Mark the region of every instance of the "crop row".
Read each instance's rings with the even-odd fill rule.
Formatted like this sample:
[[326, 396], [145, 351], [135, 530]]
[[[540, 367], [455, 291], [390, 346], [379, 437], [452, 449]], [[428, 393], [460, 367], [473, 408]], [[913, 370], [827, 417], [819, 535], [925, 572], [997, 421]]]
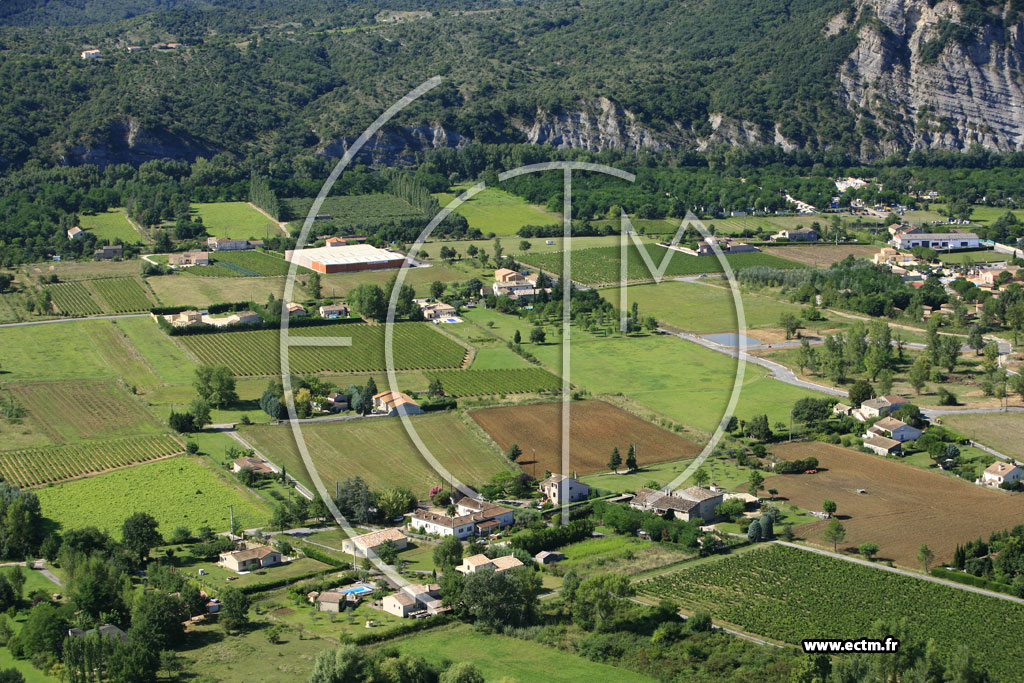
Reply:
[[[572, 280], [587, 284], [613, 283], [620, 281], [620, 247], [594, 247], [572, 251]], [[679, 276], [723, 272], [723, 266], [716, 256], [692, 256], [672, 251], [664, 276]], [[726, 256], [727, 261], [733, 269], [745, 268], [755, 266], [769, 266], [779, 268], [790, 268], [803, 267], [799, 264], [770, 254], [758, 252], [748, 252]], [[561, 272], [563, 252], [523, 253], [517, 257], [528, 264], [550, 272]], [[630, 244], [627, 251], [627, 276], [630, 281], [649, 280], [653, 277], [636, 247]], [[646, 249], [656, 267], [660, 267], [665, 254], [670, 251], [655, 244], [646, 244]]]
[[5, 480], [22, 487], [31, 487], [54, 483], [174, 455], [182, 451], [181, 443], [169, 435], [136, 437], [100, 442], [43, 448], [27, 449], [0, 453], [0, 474]]
[[[874, 622], [881, 620], [891, 623], [903, 618], [912, 626], [914, 637], [922, 640], [933, 639], [941, 652], [954, 652], [963, 643], [977, 660], [987, 662], [998, 680], [1012, 680], [1019, 675], [1014, 658], [1006, 658], [1003, 643], [1024, 640], [1024, 606], [1006, 601], [794, 548], [774, 546], [724, 558], [647, 580], [638, 585], [641, 591], [654, 596], [673, 598], [694, 609], [706, 609], [715, 617], [737, 625], [747, 631], [794, 644], [806, 639], [852, 639], [871, 633]], [[992, 633], [1000, 633], [1000, 639], [992, 639]]]
[[[384, 350], [385, 325], [347, 324], [293, 329], [291, 336], [322, 336], [351, 337], [352, 343], [346, 347], [331, 346], [291, 347], [289, 353], [290, 371], [297, 373], [351, 372], [381, 371], [386, 369]], [[280, 332], [276, 330], [248, 330], [179, 337], [180, 341], [201, 363], [226, 365], [237, 376], [280, 374]], [[394, 366], [396, 370], [455, 368], [461, 366], [466, 354], [464, 347], [422, 323], [397, 323], [394, 327]]]
[[89, 291], [82, 282], [73, 281], [48, 285], [46, 288], [58, 310], [61, 314], [74, 316], [98, 314], [102, 313], [102, 309], [92, 297]]
[[543, 368], [530, 367], [513, 369], [456, 370], [430, 371], [423, 373], [431, 380], [439, 380], [445, 393], [452, 396], [467, 396], [497, 394], [525, 393], [560, 389], [561, 379]]
[[105, 278], [92, 281], [92, 285], [106, 303], [109, 309], [115, 313], [124, 313], [141, 312], [149, 310], [153, 305], [140, 284], [135, 278]]

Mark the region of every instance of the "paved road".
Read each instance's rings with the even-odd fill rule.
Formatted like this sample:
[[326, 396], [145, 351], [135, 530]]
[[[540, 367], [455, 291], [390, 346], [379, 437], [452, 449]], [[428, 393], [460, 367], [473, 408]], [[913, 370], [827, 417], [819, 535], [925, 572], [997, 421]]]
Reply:
[[953, 408], [925, 408], [921, 410], [922, 414], [930, 420], [938, 417], [961, 414], [980, 414], [1010, 412], [1013, 413], [1024, 412], [1024, 406], [1008, 406], [1005, 408], [963, 408], [959, 409]]
[[[791, 385], [824, 393], [843, 398], [848, 396], [847, 391], [808, 381], [798, 378], [792, 370], [779, 363], [745, 353], [741, 355], [744, 361], [764, 367], [770, 371], [773, 378]], [[694, 334], [662, 328], [658, 328], [661, 332], [672, 335], [734, 358], [741, 357], [737, 348], [721, 345]]]
[[928, 581], [958, 589], [1020, 604], [1024, 604], [1024, 599], [1019, 598], [981, 588], [959, 583], [920, 573], [876, 563], [864, 559], [784, 541], [776, 540], [774, 543], [804, 551], [827, 556], [853, 563], [901, 575], [920, 580]]
[[50, 324], [72, 322], [77, 322], [85, 320], [113, 320], [127, 318], [149, 317], [150, 313], [137, 313], [135, 314], [119, 314], [83, 317], [58, 318], [47, 320], [17, 322], [0, 324], [0, 328]]

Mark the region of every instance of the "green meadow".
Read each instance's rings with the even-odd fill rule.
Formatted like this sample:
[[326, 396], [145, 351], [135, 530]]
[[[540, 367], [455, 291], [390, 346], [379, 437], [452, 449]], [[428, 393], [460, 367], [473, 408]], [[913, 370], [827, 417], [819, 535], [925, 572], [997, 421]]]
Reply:
[[[499, 189], [488, 187], [468, 201], [457, 208], [456, 212], [466, 218], [471, 228], [479, 228], [485, 235], [492, 232], [499, 236], [515, 236], [520, 227], [527, 225], [560, 225], [562, 219], [561, 215], [546, 211], [540, 207], [528, 203], [521, 198]], [[434, 195], [443, 207], [470, 185], [461, 185], [453, 188], [454, 193], [439, 193]]]
[[144, 241], [140, 234], [134, 228], [128, 220], [124, 209], [116, 208], [97, 214], [82, 214], [79, 219], [79, 224], [82, 229], [95, 235], [100, 240], [107, 240], [112, 243], [119, 241], [125, 244], [140, 243]]

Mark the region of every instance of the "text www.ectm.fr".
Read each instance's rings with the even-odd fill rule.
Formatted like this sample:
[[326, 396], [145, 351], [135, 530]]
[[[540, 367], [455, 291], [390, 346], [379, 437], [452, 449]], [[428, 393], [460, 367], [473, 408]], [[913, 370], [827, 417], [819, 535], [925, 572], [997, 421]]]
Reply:
[[899, 647], [899, 641], [891, 637], [882, 640], [862, 638], [849, 640], [835, 639], [803, 640], [802, 645], [805, 653], [895, 653]]

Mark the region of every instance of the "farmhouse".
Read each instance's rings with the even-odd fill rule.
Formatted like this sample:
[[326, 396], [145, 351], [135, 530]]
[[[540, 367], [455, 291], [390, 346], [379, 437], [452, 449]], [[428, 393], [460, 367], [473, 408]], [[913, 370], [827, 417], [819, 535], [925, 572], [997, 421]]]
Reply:
[[661, 516], [672, 510], [675, 517], [688, 522], [698, 518], [709, 522], [716, 518], [715, 508], [723, 502], [724, 495], [696, 486], [686, 488], [675, 491], [671, 494], [667, 494], [659, 490], [644, 488], [639, 489], [629, 504], [632, 508], [653, 512]]
[[307, 310], [302, 304], [295, 302], [289, 302], [286, 306], [286, 310], [288, 311], [289, 317], [303, 317], [307, 315]]
[[553, 474], [539, 484], [538, 489], [549, 500], [555, 505], [580, 501], [588, 499], [590, 490], [589, 486], [563, 474]]
[[371, 552], [376, 554], [379, 548], [389, 541], [393, 544], [397, 550], [404, 550], [407, 546], [408, 540], [405, 534], [398, 528], [386, 528], [343, 540], [342, 551], [357, 557], [368, 557]]
[[864, 440], [864, 446], [873, 452], [879, 455], [901, 455], [902, 451], [900, 441], [883, 436], [873, 435]]
[[455, 316], [457, 312], [456, 308], [448, 304], [441, 302], [436, 303], [422, 304], [421, 307], [425, 320], [429, 321], [447, 319]]
[[455, 536], [460, 539], [478, 535], [486, 535], [498, 530], [512, 525], [514, 518], [512, 509], [464, 498], [456, 504], [456, 516], [452, 517], [423, 510], [415, 510], [410, 519], [410, 526], [415, 530], [442, 536]]
[[512, 555], [505, 556], [492, 559], [483, 554], [478, 554], [470, 557], [464, 558], [462, 565], [454, 569], [459, 572], [467, 575], [483, 571], [492, 571], [499, 572], [508, 570], [523, 566], [523, 563]]
[[372, 397], [372, 405], [375, 412], [386, 414], [390, 416], [405, 415], [418, 415], [424, 412], [417, 402], [406, 394], [399, 392], [385, 391], [377, 394]]
[[385, 597], [382, 604], [384, 611], [400, 618], [405, 618], [417, 611], [417, 604], [415, 599], [403, 592], [398, 592]]
[[181, 253], [173, 253], [168, 255], [168, 264], [172, 267], [206, 266], [210, 264], [209, 252], [205, 251], [188, 251]]
[[81, 60], [89, 60], [98, 59], [101, 55], [101, 51], [97, 49], [92, 49], [88, 50], [81, 51]]
[[973, 233], [918, 233], [897, 233], [889, 242], [898, 249], [907, 250], [917, 247], [922, 247], [939, 250], [946, 249], [964, 249], [981, 247], [979, 237]]
[[243, 542], [243, 548], [220, 554], [219, 564], [227, 569], [240, 573], [281, 564], [282, 556], [280, 552], [267, 545], [250, 545]]
[[338, 392], [333, 392], [326, 397], [324, 408], [330, 412], [339, 412], [342, 410], [347, 410], [349, 407], [349, 397], [347, 394]]
[[355, 244], [353, 245], [330, 246], [297, 250], [289, 250], [285, 252], [286, 260], [320, 273], [336, 273], [401, 268], [407, 261], [403, 255], [389, 250], [376, 248], [368, 244]]
[[982, 483], [988, 486], [992, 486], [997, 487], [1005, 483], [1008, 484], [1018, 482], [1024, 477], [1024, 469], [1014, 463], [1010, 463], [1001, 461], [997, 461], [984, 470], [982, 477]]
[[127, 634], [120, 628], [112, 624], [104, 624], [96, 628], [85, 630], [75, 627], [68, 630], [68, 635], [73, 637], [84, 638], [97, 634], [102, 637], [109, 640], [118, 640], [122, 642], [127, 642], [128, 638]]
[[349, 307], [344, 304], [330, 304], [328, 305], [321, 305], [318, 310], [320, 317], [328, 319], [347, 318], [349, 315]]
[[245, 469], [250, 469], [259, 474], [274, 474], [275, 470], [268, 462], [260, 458], [250, 456], [246, 456], [235, 460], [232, 464], [232, 471], [238, 473]]
[[796, 229], [786, 230], [782, 230], [778, 233], [770, 236], [770, 240], [774, 242], [781, 240], [787, 240], [791, 242], [816, 242], [819, 238], [819, 233], [812, 228], [806, 227], [801, 227]]
[[120, 259], [123, 255], [123, 245], [109, 245], [94, 251], [94, 258], [97, 260], [105, 260]]
[[263, 246], [263, 240], [251, 240], [222, 238], [209, 237], [207, 241], [208, 249], [212, 251], [248, 250]]
[[922, 431], [905, 423], [898, 419], [887, 416], [877, 422], [868, 429], [865, 438], [870, 438], [874, 436], [879, 436], [888, 437], [899, 442], [903, 442], [916, 439], [921, 436]]
[[729, 237], [721, 237], [711, 236], [699, 242], [696, 251], [698, 255], [713, 255], [716, 244], [723, 253], [734, 253], [753, 252], [760, 251], [757, 247], [741, 242], [735, 240]]
[[317, 611], [324, 612], [337, 613], [341, 611], [344, 604], [352, 598], [353, 603], [358, 601], [358, 596], [354, 596], [349, 593], [344, 593], [340, 591], [333, 590], [323, 592], [318, 594], [315, 599], [315, 603]]
[[75, 226], [67, 230], [67, 238], [70, 240], [78, 239], [84, 237], [85, 231], [79, 227]]
[[902, 397], [895, 395], [888, 395], [868, 400], [862, 403], [860, 407], [852, 411], [852, 415], [861, 421], [884, 416], [899, 409], [902, 406], [910, 403], [910, 401]]
[[841, 403], [836, 403], [833, 407], [833, 414], [845, 416], [849, 416], [853, 409], [851, 406]]

